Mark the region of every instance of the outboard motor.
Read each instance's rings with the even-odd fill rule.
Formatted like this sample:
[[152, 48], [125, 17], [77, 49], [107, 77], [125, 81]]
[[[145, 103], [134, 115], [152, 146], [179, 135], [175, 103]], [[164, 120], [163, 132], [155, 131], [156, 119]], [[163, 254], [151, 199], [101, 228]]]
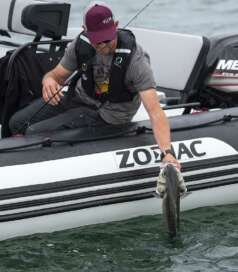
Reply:
[[68, 21], [69, 17], [70, 9], [70, 4], [55, 1], [53, 2], [41, 0], [1, 0], [0, 7], [1, 7], [0, 28], [3, 31], [7, 31], [19, 33], [24, 34], [36, 35], [38, 38], [42, 36], [48, 37], [54, 39], [60, 39], [62, 36], [67, 34]]
[[210, 49], [207, 58], [207, 70], [205, 71], [208, 75], [206, 78], [203, 88], [200, 91], [200, 96], [201, 104], [206, 107], [210, 108], [217, 107], [223, 108], [232, 107], [238, 106], [238, 35], [234, 35], [232, 36], [228, 36], [211, 39]]

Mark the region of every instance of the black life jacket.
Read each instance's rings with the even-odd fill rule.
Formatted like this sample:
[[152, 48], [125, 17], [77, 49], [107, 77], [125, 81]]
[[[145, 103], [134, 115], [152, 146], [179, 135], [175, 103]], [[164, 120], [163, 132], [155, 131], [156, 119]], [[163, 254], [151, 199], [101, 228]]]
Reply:
[[111, 72], [110, 74], [108, 92], [104, 93], [97, 94], [95, 91], [95, 83], [93, 73], [93, 68], [92, 61], [96, 53], [96, 52], [83, 32], [78, 36], [76, 43], [75, 51], [77, 59], [78, 68], [81, 72], [82, 85], [88, 95], [92, 98], [98, 100], [102, 102], [108, 101], [116, 103], [121, 102], [127, 102], [132, 101], [135, 94], [128, 90], [125, 85], [125, 75], [133, 53], [136, 48], [135, 36], [131, 31], [122, 29], [118, 29], [118, 36], [117, 47], [114, 54], [111, 67]]

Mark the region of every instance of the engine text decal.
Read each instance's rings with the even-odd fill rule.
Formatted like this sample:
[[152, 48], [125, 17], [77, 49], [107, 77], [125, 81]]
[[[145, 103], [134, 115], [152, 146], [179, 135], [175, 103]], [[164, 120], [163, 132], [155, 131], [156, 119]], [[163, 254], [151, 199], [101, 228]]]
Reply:
[[[226, 143], [217, 139], [213, 138], [200, 138], [197, 139], [175, 142], [172, 143], [172, 148], [178, 160], [182, 162], [206, 159], [237, 154], [237, 151], [232, 147]], [[150, 167], [160, 163], [160, 156], [161, 152], [157, 145], [149, 146], [140, 147], [117, 151], [115, 153], [116, 162], [119, 169], [137, 168], [149, 166]]]
[[228, 60], [224, 59], [220, 59], [217, 65], [216, 70], [227, 71], [238, 71], [238, 60], [234, 60], [230, 59]]

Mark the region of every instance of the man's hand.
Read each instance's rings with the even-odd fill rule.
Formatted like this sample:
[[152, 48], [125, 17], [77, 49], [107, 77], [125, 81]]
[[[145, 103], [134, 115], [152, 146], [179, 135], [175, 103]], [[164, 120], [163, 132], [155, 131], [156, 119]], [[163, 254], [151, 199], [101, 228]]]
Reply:
[[[157, 181], [156, 192], [162, 199], [164, 196], [165, 191], [166, 193], [166, 179], [165, 170], [169, 163], [163, 161], [163, 165], [162, 163], [160, 167], [160, 172]], [[177, 175], [177, 184], [179, 188], [180, 194], [182, 195], [187, 192], [187, 188], [183, 177], [181, 173], [176, 166], [175, 168]], [[174, 166], [174, 163], [173, 164]]]
[[[60, 83], [61, 84], [63, 85], [65, 81], [72, 73], [73, 72], [66, 69], [60, 64], [58, 64], [55, 68], [47, 73], [43, 78], [42, 83], [43, 87], [42, 91], [43, 99], [47, 102], [50, 100], [49, 104], [53, 105], [57, 105], [61, 99], [64, 95], [62, 91], [61, 92], [57, 93], [61, 87]], [[54, 98], [51, 97], [55, 96], [54, 97]]]
[[44, 102], [48, 102], [50, 100], [49, 104], [53, 105], [57, 105], [59, 102], [62, 96], [64, 96], [62, 92], [61, 91], [57, 94], [56, 94], [59, 90], [61, 87], [56, 80], [55, 80], [51, 77], [47, 77], [42, 81], [43, 87], [42, 91], [43, 99], [46, 101]]
[[163, 160], [164, 163], [172, 163], [180, 172], [181, 168], [181, 165], [179, 161], [171, 154], [166, 154]]
[[163, 160], [164, 163], [172, 163], [180, 172], [181, 168], [181, 165], [179, 161], [171, 154], [166, 154]]

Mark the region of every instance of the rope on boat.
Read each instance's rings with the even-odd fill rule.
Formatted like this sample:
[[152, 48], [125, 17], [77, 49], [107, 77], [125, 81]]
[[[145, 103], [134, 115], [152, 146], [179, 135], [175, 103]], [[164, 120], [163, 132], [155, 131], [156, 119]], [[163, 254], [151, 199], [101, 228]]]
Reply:
[[75, 144], [80, 143], [95, 141], [111, 139], [130, 135], [137, 135], [144, 134], [148, 131], [152, 131], [152, 129], [145, 127], [137, 127], [137, 128], [130, 130], [126, 132], [119, 132], [111, 134], [103, 135], [97, 137], [93, 137], [81, 139], [56, 139], [48, 137], [46, 137], [41, 140], [37, 140], [36, 142], [27, 144], [21, 144], [17, 146], [8, 147], [4, 148], [0, 148], [0, 153], [15, 151], [20, 150], [27, 148], [39, 146], [46, 147], [50, 147], [55, 143], [69, 144], [71, 145]]
[[213, 125], [219, 123], [224, 123], [232, 121], [232, 119], [234, 119], [238, 118], [238, 115], [234, 115], [226, 114], [228, 115], [224, 115], [223, 117], [216, 120], [211, 121], [204, 123], [200, 124], [181, 127], [176, 128], [172, 128], [171, 131], [179, 131], [188, 129], [203, 128], [205, 126]]
[[[139, 126], [135, 128], [127, 131], [104, 135], [99, 137], [93, 137], [81, 139], [56, 139], [48, 137], [46, 137], [41, 140], [37, 140], [36, 142], [32, 143], [9, 147], [4, 148], [0, 148], [0, 153], [15, 151], [20, 150], [27, 148], [39, 146], [46, 147], [51, 147], [53, 143], [71, 144], [69, 145], [80, 143], [103, 140], [111, 139], [121, 137], [125, 137], [131, 135], [139, 135], [148, 133], [152, 133], [153, 129], [145, 126]], [[195, 125], [191, 126], [180, 127], [176, 128], [172, 128], [171, 131], [179, 131], [188, 129], [201, 128], [205, 126], [213, 125], [219, 123], [224, 123], [229, 122], [233, 119], [234, 119], [238, 118], [238, 115], [230, 115], [228, 114], [217, 120], [212, 121], [202, 124]]]

